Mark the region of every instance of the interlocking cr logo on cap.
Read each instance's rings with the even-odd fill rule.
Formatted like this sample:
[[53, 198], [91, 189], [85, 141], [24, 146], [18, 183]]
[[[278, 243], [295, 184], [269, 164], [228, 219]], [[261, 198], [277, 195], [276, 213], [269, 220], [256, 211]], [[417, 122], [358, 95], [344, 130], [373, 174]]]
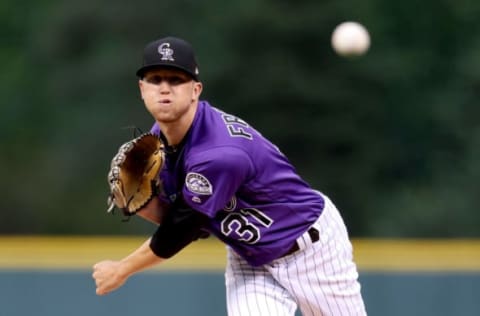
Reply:
[[173, 49], [170, 48], [170, 43], [161, 43], [163, 44], [159, 45], [158, 50], [159, 54], [163, 55], [162, 56], [161, 60], [168, 61], [174, 61], [173, 54], [174, 53]]

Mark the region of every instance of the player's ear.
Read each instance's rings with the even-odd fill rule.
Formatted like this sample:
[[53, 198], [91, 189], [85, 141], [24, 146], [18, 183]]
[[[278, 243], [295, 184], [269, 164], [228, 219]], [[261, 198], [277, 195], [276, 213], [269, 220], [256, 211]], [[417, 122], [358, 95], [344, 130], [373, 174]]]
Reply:
[[201, 82], [194, 82], [194, 85], [192, 93], [192, 100], [198, 99], [200, 97], [201, 93], [203, 90], [203, 86]]
[[140, 96], [142, 100], [144, 99], [143, 96], [143, 82], [144, 84], [143, 80], [140, 79], [138, 82], [140, 94]]

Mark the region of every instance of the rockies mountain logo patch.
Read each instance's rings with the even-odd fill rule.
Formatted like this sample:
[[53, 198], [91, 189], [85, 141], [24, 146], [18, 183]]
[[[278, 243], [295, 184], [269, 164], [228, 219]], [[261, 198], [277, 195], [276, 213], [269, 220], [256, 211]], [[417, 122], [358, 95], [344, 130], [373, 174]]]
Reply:
[[191, 172], [186, 175], [186, 179], [185, 182], [187, 189], [193, 193], [195, 193], [201, 195], [211, 195], [213, 192], [213, 188], [211, 184], [208, 179], [204, 176], [198, 173], [195, 173]]

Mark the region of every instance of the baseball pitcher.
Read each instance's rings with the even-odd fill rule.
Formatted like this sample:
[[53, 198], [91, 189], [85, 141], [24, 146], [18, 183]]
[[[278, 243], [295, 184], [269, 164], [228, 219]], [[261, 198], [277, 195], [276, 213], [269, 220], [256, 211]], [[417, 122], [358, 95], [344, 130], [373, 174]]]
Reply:
[[157, 230], [143, 245], [121, 260], [105, 260], [94, 265], [93, 272], [97, 294], [104, 295], [120, 287], [131, 275], [170, 258], [196, 239], [212, 235], [224, 242], [227, 247], [226, 287], [228, 316], [275, 315], [293, 316], [298, 307], [304, 316], [335, 315], [366, 315], [356, 268], [346, 227], [334, 203], [324, 194], [312, 188], [297, 173], [292, 165], [282, 152], [244, 120], [225, 112], [200, 99], [203, 86], [199, 79], [199, 71], [192, 47], [184, 40], [172, 36], [151, 42], [145, 47], [142, 67], [137, 71], [140, 93], [147, 110], [155, 121], [150, 132], [122, 145], [113, 160], [108, 178], [110, 186], [109, 209], [120, 208], [127, 216], [135, 214], [158, 224]]

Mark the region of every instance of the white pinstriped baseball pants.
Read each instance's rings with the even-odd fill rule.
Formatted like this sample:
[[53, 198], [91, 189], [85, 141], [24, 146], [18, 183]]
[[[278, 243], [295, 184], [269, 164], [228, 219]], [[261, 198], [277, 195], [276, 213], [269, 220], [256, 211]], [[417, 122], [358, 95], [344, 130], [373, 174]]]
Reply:
[[349, 316], [366, 315], [365, 307], [362, 298], [356, 265], [353, 261], [352, 248], [344, 222], [336, 207], [325, 195], [326, 206], [322, 214], [313, 226], [321, 233], [319, 241], [312, 243], [307, 232], [297, 240], [300, 246], [300, 250], [290, 255], [281, 258], [260, 267], [252, 267], [232, 250], [227, 247], [228, 257], [227, 268], [225, 274], [228, 316], [293, 316], [298, 306], [304, 316]]

